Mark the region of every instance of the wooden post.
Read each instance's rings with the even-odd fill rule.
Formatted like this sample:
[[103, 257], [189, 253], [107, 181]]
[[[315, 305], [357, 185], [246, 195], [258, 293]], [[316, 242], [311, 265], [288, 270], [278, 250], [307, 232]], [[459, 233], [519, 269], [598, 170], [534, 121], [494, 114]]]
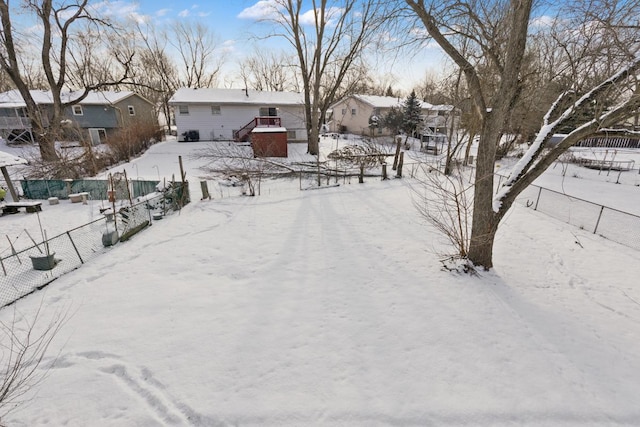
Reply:
[[184, 206], [186, 199], [186, 189], [185, 180], [186, 174], [183, 167], [182, 157], [180, 154], [179, 159], [179, 163], [181, 179], [182, 187], [181, 195], [181, 199], [179, 203], [180, 209]]
[[113, 194], [112, 192], [113, 197], [110, 200], [112, 204], [112, 212], [114, 216], [114, 227], [116, 234], [118, 233], [117, 226], [117, 221], [116, 200], [116, 190], [114, 185], [113, 178], [112, 174], [110, 173], [108, 177], [109, 183], [112, 189]]
[[398, 164], [396, 177], [398, 178], [402, 178], [402, 170], [403, 166], [404, 152], [401, 152], [399, 158]]
[[397, 143], [396, 148], [392, 170], [396, 170], [397, 168], [399, 156], [401, 145], [401, 137], [398, 137], [396, 140]]
[[388, 164], [384, 163], [382, 165], [382, 180], [386, 180], [388, 179], [387, 172], [387, 165]]
[[359, 179], [359, 183], [364, 183], [364, 165], [362, 162], [360, 165]]
[[18, 202], [19, 200], [19, 196], [15, 189], [5, 166], [1, 166], [0, 169], [1, 171], [10, 193], [14, 202]]
[[208, 190], [207, 181], [201, 181], [202, 198], [201, 200], [207, 199], [211, 200], [211, 197]]
[[130, 206], [133, 206], [133, 204], [131, 192], [129, 188], [129, 181], [127, 175], [126, 170], [123, 170], [127, 192], [128, 197], [130, 202]]

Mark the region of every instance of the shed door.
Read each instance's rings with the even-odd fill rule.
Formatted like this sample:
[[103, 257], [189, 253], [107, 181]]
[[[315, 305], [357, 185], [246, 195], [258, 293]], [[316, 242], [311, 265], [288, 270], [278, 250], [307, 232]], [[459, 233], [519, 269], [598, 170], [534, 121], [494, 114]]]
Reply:
[[92, 145], [98, 145], [102, 143], [106, 142], [106, 133], [105, 129], [102, 129], [90, 128], [89, 131], [90, 138]]

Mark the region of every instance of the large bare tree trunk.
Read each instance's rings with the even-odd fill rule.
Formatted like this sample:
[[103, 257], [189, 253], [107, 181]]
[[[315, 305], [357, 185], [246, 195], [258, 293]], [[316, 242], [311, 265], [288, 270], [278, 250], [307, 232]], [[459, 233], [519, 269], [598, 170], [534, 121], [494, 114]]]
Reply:
[[[45, 113], [35, 102], [29, 90], [30, 76], [25, 77], [22, 65], [26, 53], [20, 49], [21, 44], [34, 43], [29, 39], [24, 39], [24, 31], [19, 28], [14, 30], [14, 23], [24, 24], [23, 19], [15, 20], [11, 16], [12, 10], [7, 0], [0, 0], [0, 20], [2, 24], [2, 31], [0, 55], [0, 65], [13, 82], [25, 102], [27, 113], [32, 123], [33, 133], [39, 144], [41, 156], [44, 161], [54, 161], [59, 159], [55, 149], [55, 141], [60, 137], [65, 108], [81, 101], [93, 90], [122, 83], [128, 76], [129, 64], [133, 55], [115, 59], [124, 67], [123, 77], [114, 80], [106, 70], [111, 71], [111, 64], [102, 60], [108, 37], [99, 30], [115, 30], [105, 17], [96, 18], [91, 16], [91, 10], [88, 5], [89, 0], [79, 0], [67, 2], [53, 2], [53, 0], [29, 1], [21, 4], [21, 12], [33, 15], [41, 29], [40, 45], [32, 46], [40, 49], [39, 65], [46, 80], [46, 87], [51, 91], [52, 107]], [[76, 82], [83, 82], [82, 87], [73, 100], [62, 99], [61, 93], [66, 88], [73, 74]], [[105, 69], [105, 73], [96, 77], [90, 70]], [[90, 26], [95, 31], [91, 32], [84, 25]], [[44, 114], [49, 114], [45, 121]]]
[[[356, 61], [391, 14], [388, 10], [396, 6], [392, 3], [385, 0], [319, 0], [308, 3], [301, 0], [275, 0], [269, 4], [271, 15], [266, 19], [281, 29], [272, 33], [271, 36], [283, 37], [295, 49], [305, 96], [305, 117], [307, 121], [308, 143], [308, 152], [313, 155], [318, 155], [318, 138], [321, 121]], [[310, 18], [314, 21], [310, 26], [306, 21]]]

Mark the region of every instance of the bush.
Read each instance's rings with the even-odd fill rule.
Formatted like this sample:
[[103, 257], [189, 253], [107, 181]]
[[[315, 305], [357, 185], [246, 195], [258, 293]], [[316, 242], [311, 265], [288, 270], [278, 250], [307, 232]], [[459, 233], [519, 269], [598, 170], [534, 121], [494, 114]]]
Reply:
[[136, 157], [148, 149], [155, 142], [162, 140], [163, 136], [163, 131], [154, 122], [136, 122], [118, 131], [109, 137], [107, 143], [109, 147], [112, 157], [115, 162], [126, 161], [130, 161], [132, 157]]

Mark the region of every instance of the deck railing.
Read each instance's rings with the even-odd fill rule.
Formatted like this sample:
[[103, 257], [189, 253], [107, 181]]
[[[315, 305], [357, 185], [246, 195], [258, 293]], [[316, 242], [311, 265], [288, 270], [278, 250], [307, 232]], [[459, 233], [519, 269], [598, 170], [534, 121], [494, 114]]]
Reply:
[[281, 118], [273, 116], [260, 116], [253, 119], [239, 130], [234, 132], [234, 140], [237, 142], [242, 142], [247, 140], [248, 136], [255, 127], [281, 127]]

